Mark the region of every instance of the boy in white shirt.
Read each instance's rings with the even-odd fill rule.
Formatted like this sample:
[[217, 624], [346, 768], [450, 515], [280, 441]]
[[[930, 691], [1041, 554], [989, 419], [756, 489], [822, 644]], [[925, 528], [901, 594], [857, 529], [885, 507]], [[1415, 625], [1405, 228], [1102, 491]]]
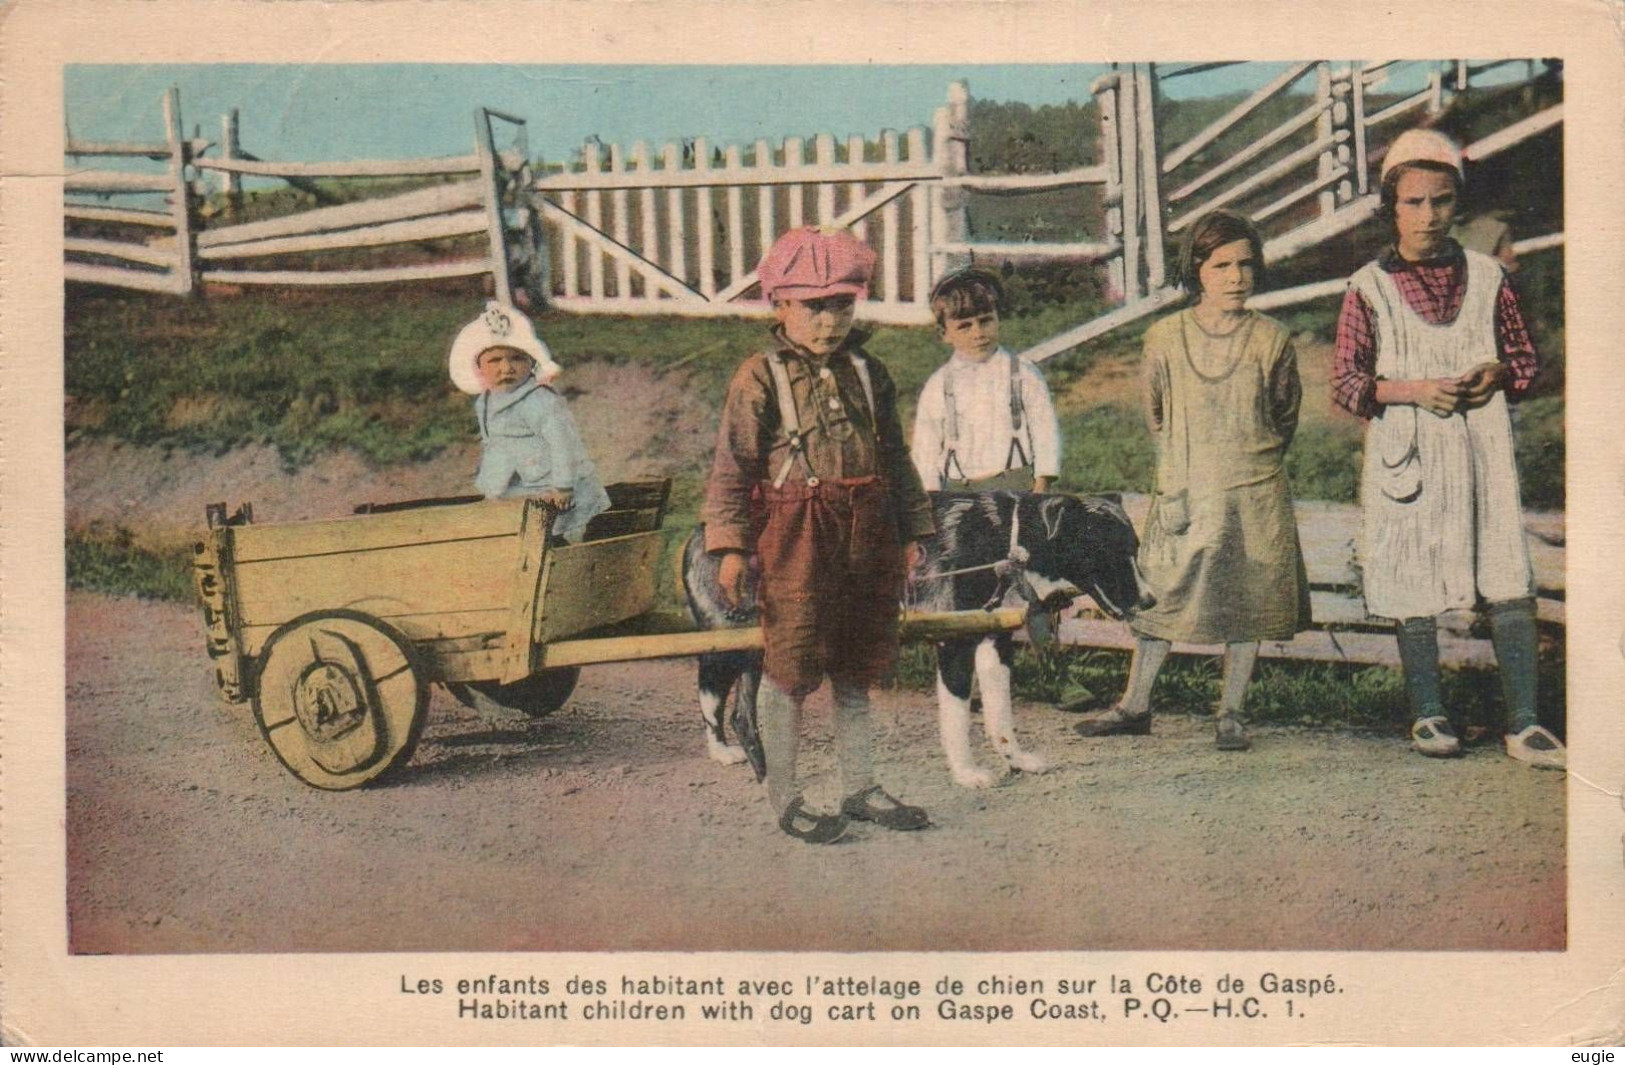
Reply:
[[1047, 387], [1037, 366], [999, 346], [1000, 316], [1006, 306], [1003, 287], [995, 273], [971, 267], [945, 276], [932, 291], [931, 304], [941, 337], [954, 348], [951, 357], [926, 381], [917, 408], [911, 454], [926, 489], [1047, 491], [1059, 472], [1061, 435]]

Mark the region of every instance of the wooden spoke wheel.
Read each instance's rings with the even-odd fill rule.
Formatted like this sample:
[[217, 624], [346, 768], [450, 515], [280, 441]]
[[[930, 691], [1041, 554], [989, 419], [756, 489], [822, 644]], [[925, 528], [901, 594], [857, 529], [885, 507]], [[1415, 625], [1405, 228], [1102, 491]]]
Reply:
[[355, 789], [410, 759], [428, 713], [428, 686], [409, 640], [382, 622], [356, 612], [338, 611], [305, 616], [286, 625], [270, 638], [261, 656], [252, 708], [263, 736], [284, 766], [307, 785], [328, 790]]
[[579, 677], [579, 667], [562, 667], [539, 671], [517, 682], [505, 684], [494, 681], [473, 681], [447, 685], [453, 695], [466, 706], [488, 712], [494, 707], [519, 711], [534, 718], [544, 717], [562, 708], [573, 692]]

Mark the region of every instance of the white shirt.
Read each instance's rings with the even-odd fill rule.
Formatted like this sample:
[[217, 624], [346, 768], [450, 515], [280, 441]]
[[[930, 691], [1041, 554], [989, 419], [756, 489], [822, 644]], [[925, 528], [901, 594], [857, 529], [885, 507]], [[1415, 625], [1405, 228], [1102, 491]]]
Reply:
[[[946, 381], [952, 374], [957, 423], [956, 462], [950, 470], [952, 476], [974, 479], [1000, 474], [1012, 465], [1023, 466], [1022, 453], [1034, 467], [1035, 477], [1056, 477], [1060, 469], [1060, 431], [1049, 393], [1039, 368], [1027, 359], [1018, 359], [1021, 378], [1022, 424], [1019, 433], [1012, 428], [1010, 352], [1002, 348], [980, 364], [954, 354], [930, 377], [923, 388], [917, 408], [911, 454], [926, 489], [940, 489], [948, 456]], [[1012, 438], [1020, 440], [1020, 452], [1012, 455]]]

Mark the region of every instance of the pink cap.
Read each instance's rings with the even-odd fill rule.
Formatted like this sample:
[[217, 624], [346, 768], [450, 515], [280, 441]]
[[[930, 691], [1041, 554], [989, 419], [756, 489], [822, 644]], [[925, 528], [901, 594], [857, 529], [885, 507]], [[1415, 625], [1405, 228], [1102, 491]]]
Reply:
[[786, 232], [775, 241], [758, 266], [758, 275], [765, 298], [807, 300], [836, 295], [865, 296], [875, 261], [875, 252], [847, 230], [808, 226]]

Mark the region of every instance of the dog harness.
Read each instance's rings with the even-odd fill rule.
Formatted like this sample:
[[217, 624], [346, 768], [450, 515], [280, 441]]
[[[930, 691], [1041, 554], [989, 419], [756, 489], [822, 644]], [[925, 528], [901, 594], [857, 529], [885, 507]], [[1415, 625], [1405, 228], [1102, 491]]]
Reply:
[[[1010, 409], [1012, 436], [1006, 458], [1005, 471], [1033, 465], [1021, 438], [1025, 411], [1019, 357], [1012, 352], [1007, 352], [1010, 375]], [[942, 472], [942, 481], [945, 486], [953, 480], [970, 481], [957, 455], [959, 420], [953, 372], [943, 374], [946, 415], [945, 436], [945, 454]], [[1032, 444], [1030, 426], [1028, 432], [1028, 443]], [[956, 467], [958, 471], [957, 476], [953, 472]]]
[[[798, 414], [786, 364], [782, 353], [772, 351], [767, 358], [783, 428], [789, 440], [789, 453], [772, 482], [774, 488], [782, 488], [798, 458], [807, 473], [807, 485], [815, 488], [820, 482], [806, 457], [805, 438]], [[862, 386], [869, 409], [871, 423], [875, 425], [877, 417], [874, 392], [867, 360], [856, 352], [850, 352], [849, 356]], [[816, 429], [816, 425], [805, 431], [810, 432]]]

